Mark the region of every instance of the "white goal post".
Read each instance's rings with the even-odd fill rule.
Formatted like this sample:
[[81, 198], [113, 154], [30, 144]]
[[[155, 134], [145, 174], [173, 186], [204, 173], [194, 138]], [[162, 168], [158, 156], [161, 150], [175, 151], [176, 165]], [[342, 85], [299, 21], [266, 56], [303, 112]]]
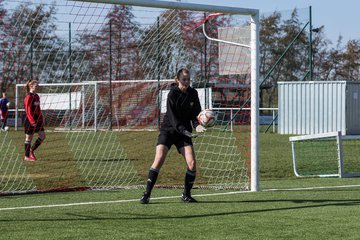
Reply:
[[[40, 104], [43, 111], [49, 110], [58, 111], [78, 111], [81, 124], [80, 124], [74, 128], [78, 130], [87, 130], [96, 131], [101, 129], [101, 123], [99, 127], [98, 109], [100, 108], [100, 103], [104, 102], [101, 98], [101, 87], [110, 85], [105, 81], [96, 81], [94, 82], [70, 83], [62, 83], [40, 84], [41, 89], [38, 93], [41, 99]], [[174, 82], [173, 78], [163, 80], [116, 80], [112, 81], [112, 91], [115, 91], [116, 85], [121, 84], [124, 86], [132, 84], [134, 88], [138, 84], [156, 85], [156, 83], [166, 84], [170, 84]], [[21, 123], [24, 119], [19, 118], [21, 111], [25, 111], [20, 106], [19, 99], [21, 99], [20, 89], [24, 88], [26, 84], [16, 84], [15, 97], [15, 122], [14, 126], [16, 131], [19, 130], [19, 122]], [[211, 88], [195, 88], [197, 89], [202, 110], [208, 108], [212, 109], [212, 97]], [[166, 113], [166, 108], [167, 96], [170, 90], [161, 90], [159, 106], [161, 113]], [[92, 116], [92, 124], [90, 125], [85, 122], [87, 110], [90, 108], [94, 113]], [[118, 117], [115, 111], [114, 117], [117, 119]], [[92, 96], [90, 100], [88, 98], [88, 94]], [[149, 91], [153, 90], [150, 85]], [[60, 128], [55, 129], [60, 131]]]
[[352, 177], [359, 177], [360, 175], [359, 161], [359, 148], [360, 136], [354, 135], [342, 135], [341, 131], [333, 132], [315, 134], [289, 137], [289, 141], [291, 142], [292, 151], [293, 167], [294, 174], [298, 177], [337, 177], [341, 178]]
[[[85, 86], [92, 86], [94, 93], [94, 95], [97, 96], [97, 82], [85, 82], [81, 83], [59, 83], [53, 84], [47, 83], [41, 84], [41, 87], [56, 88], [52, 89], [53, 93], [47, 91], [43, 93], [38, 93], [41, 99], [41, 106], [42, 110], [64, 110], [81, 109], [82, 117], [82, 126], [85, 127], [85, 104], [86, 104], [84, 100]], [[20, 111], [26, 111], [22, 108], [19, 107], [23, 105], [19, 102], [21, 98], [20, 89], [25, 88], [26, 84], [16, 84], [15, 89], [15, 131], [19, 130], [19, 121]], [[56, 91], [60, 88], [64, 88], [65, 87], [69, 88], [74, 87], [79, 87], [79, 89], [73, 92]], [[94, 107], [95, 114], [93, 115], [96, 116], [97, 108], [98, 104], [95, 96], [90, 104]], [[98, 129], [97, 128], [97, 119], [98, 118], [94, 117], [94, 130]]]
[[[197, 89], [203, 108], [211, 108], [218, 113], [215, 125], [193, 140], [196, 149], [198, 173], [194, 187], [259, 191], [259, 45], [259, 11], [255, 9], [164, 1], [136, 0], [129, 1], [115, 0], [61, 0], [45, 3], [41, 0], [30, 0], [13, 28], [15, 32], [23, 31], [17, 40], [8, 35], [8, 50], [10, 56], [22, 56], [14, 63], [9, 61], [12, 67], [8, 72], [16, 81], [16, 114], [17, 131], [25, 115], [23, 104], [26, 92], [22, 87], [30, 78], [39, 80], [38, 90], [47, 136], [36, 155], [39, 161], [32, 165], [24, 161], [23, 133], [9, 130], [0, 149], [0, 164], [9, 167], [1, 168], [0, 193], [78, 189], [143, 188], [149, 167], [149, 158], [153, 153], [159, 129], [165, 116], [164, 110], [166, 95], [179, 69], [186, 68], [190, 70], [192, 87]], [[183, 188], [183, 169], [178, 168], [178, 159], [183, 157], [174, 150], [169, 151], [168, 167], [164, 169], [156, 187]], [[26, 15], [40, 5], [55, 17], [50, 22], [55, 26], [53, 30], [41, 27], [49, 23], [33, 14]], [[35, 21], [40, 21], [38, 29], [26, 28]], [[16, 11], [16, 5], [8, 13]], [[48, 40], [53, 37], [57, 44]], [[206, 29], [205, 36], [201, 28]]]
[[232, 14], [238, 14], [249, 15], [251, 18], [251, 32], [250, 34], [251, 38], [250, 42], [251, 56], [251, 117], [251, 125], [251, 191], [260, 191], [259, 184], [259, 83], [258, 79], [259, 75], [259, 51], [258, 53], [259, 45], [259, 10], [257, 9], [236, 8], [232, 7], [216, 6], [196, 4], [176, 2], [160, 1], [155, 0], [151, 1], [145, 0], [85, 0], [85, 2], [90, 2], [126, 5], [160, 8], [167, 8], [183, 10], [205, 11], [217, 13], [218, 12]]

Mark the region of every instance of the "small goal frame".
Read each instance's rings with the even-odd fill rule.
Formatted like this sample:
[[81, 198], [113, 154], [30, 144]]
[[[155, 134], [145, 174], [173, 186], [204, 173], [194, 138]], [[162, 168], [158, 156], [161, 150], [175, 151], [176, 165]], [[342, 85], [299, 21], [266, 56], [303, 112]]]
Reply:
[[[347, 140], [351, 140], [360, 139], [360, 136], [356, 135], [342, 135], [342, 131], [338, 131], [334, 132], [331, 132], [315, 134], [289, 137], [289, 141], [291, 142], [292, 154], [293, 170], [296, 177], [337, 177], [341, 178], [360, 177], [360, 172], [345, 172], [344, 167], [344, 160], [345, 162], [343, 151], [343, 141]], [[314, 140], [317, 139], [324, 141], [327, 141], [336, 139], [337, 151], [337, 162], [338, 172], [333, 174], [320, 174], [306, 175], [300, 174], [297, 167], [296, 151], [295, 142], [310, 140]]]
[[[84, 100], [82, 99], [80, 103], [82, 110], [82, 130], [98, 131], [99, 129], [97, 117], [99, 96], [98, 95], [99, 89], [99, 85], [102, 84], [104, 85], [109, 83], [105, 81], [85, 81], [87, 82], [71, 83], [40, 83], [40, 87], [50, 87], [59, 86], [57, 87], [66, 86], [70, 87], [73, 86], [81, 86], [81, 92], [84, 93], [84, 86], [92, 86], [94, 90], [94, 94], [95, 96], [93, 101], [94, 111], [94, 119], [93, 117], [94, 122], [93, 127], [89, 129], [89, 128], [85, 129], [85, 109]], [[15, 89], [15, 131], [19, 130], [19, 111], [26, 111], [23, 109], [19, 108], [20, 104], [19, 103], [19, 89], [24, 88], [27, 84], [16, 84]], [[165, 79], [161, 80], [113, 80], [111, 84], [122, 83], [154, 83], [159, 82], [164, 83], [169, 83], [175, 81], [172, 79]], [[70, 106], [69, 110], [72, 107]]]

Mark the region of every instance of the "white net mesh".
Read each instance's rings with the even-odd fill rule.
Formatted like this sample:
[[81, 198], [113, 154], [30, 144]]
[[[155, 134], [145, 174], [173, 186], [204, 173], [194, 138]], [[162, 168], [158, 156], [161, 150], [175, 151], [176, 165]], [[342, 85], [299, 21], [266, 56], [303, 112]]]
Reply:
[[352, 135], [344, 136], [340, 135], [336, 132], [332, 133], [326, 133], [300, 136], [296, 137], [291, 137], [290, 140], [292, 144], [293, 157], [294, 171], [297, 176], [311, 176], [330, 177], [334, 176], [339, 177], [347, 177], [360, 176], [359, 159], [360, 148], [358, 146], [360, 136]]
[[[23, 101], [25, 94], [21, 86], [29, 79], [37, 78], [40, 83], [39, 96], [45, 119], [46, 139], [36, 152], [38, 160], [32, 163], [24, 162], [24, 134], [21, 126], [4, 134], [0, 151], [0, 192], [41, 191], [65, 189], [135, 187], [143, 184], [152, 161], [158, 130], [164, 114], [161, 110], [165, 91], [172, 82], [177, 69], [185, 67], [191, 71], [192, 85], [202, 93], [203, 108], [212, 107], [218, 114], [217, 125], [195, 140], [195, 148], [199, 165], [196, 185], [248, 189], [249, 178], [248, 173], [249, 158], [250, 112], [242, 108], [249, 108], [250, 86], [250, 63], [248, 59], [249, 49], [245, 47], [234, 47], [205, 38], [200, 25], [206, 22], [206, 33], [212, 38], [238, 42], [248, 41], [247, 23], [242, 15], [223, 14], [207, 20], [208, 12], [186, 11], [67, 1], [62, 0], [47, 5], [35, 0], [25, 4], [21, 1], [3, 1], [8, 8], [1, 28], [4, 39], [1, 43], [5, 50], [3, 54], [2, 79], [10, 86], [16, 86], [17, 115], [9, 116], [24, 121]], [[158, 186], [182, 186], [185, 166], [179, 154], [171, 150], [158, 182]]]

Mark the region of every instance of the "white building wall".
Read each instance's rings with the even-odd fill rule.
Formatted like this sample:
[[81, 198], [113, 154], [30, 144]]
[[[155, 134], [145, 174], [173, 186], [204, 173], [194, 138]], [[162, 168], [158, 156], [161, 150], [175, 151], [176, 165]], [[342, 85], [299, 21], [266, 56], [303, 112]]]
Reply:
[[278, 102], [279, 114], [279, 119], [278, 130], [280, 134], [312, 134], [337, 131], [342, 131], [343, 135], [356, 134], [360, 134], [360, 84], [343, 81], [314, 81], [310, 82], [278, 82], [279, 96]]

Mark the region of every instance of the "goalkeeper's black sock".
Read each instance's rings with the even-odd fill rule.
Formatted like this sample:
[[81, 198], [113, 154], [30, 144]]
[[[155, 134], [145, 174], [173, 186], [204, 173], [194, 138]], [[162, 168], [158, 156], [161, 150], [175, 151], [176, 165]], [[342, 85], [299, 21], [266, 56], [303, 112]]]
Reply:
[[147, 181], [146, 192], [149, 196], [150, 195], [153, 188], [156, 182], [159, 172], [160, 171], [154, 168], [150, 168]]
[[25, 156], [28, 157], [30, 156], [30, 151], [31, 141], [25, 141]]
[[31, 148], [34, 152], [39, 146], [40, 146], [43, 141], [40, 137], [35, 141], [35, 142]]
[[190, 196], [192, 194], [190, 193], [192, 188], [195, 181], [196, 175], [196, 171], [187, 170], [185, 177], [184, 192], [184, 193], [186, 196]]

